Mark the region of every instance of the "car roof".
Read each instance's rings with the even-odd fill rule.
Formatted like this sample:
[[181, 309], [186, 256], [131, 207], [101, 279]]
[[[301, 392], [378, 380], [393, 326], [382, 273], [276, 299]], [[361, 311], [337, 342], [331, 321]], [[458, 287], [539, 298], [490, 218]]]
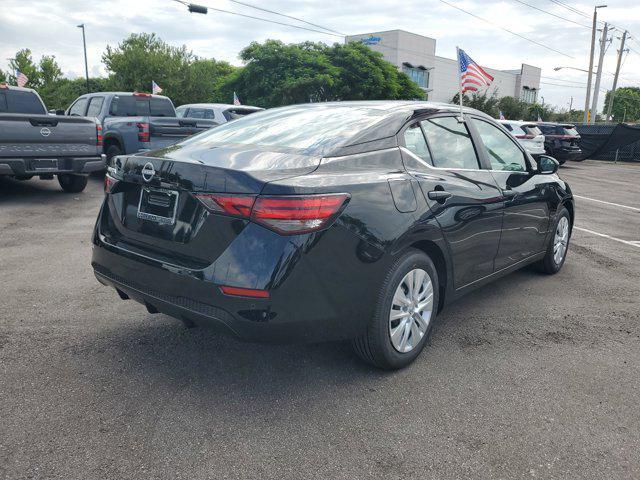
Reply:
[[512, 124], [520, 126], [525, 125], [536, 125], [538, 124], [534, 121], [511, 120], [498, 120], [499, 123], [504, 124]]
[[215, 108], [219, 109], [238, 108], [242, 108], [260, 110], [264, 109], [261, 107], [246, 105], [223, 104], [221, 103], [194, 103], [192, 104], [184, 104], [177, 108], [183, 107], [196, 108]]
[[570, 127], [575, 128], [575, 124], [567, 123], [547, 122], [537, 122], [538, 125], [547, 126], [555, 126]]

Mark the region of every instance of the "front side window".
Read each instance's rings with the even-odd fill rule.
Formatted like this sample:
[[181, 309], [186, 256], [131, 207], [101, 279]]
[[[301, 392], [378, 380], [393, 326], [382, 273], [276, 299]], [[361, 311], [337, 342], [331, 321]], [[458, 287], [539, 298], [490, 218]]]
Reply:
[[457, 117], [438, 117], [422, 121], [421, 125], [425, 133], [430, 149], [434, 166], [443, 168], [479, 169], [478, 159], [469, 133], [464, 123], [459, 123]]
[[516, 171], [527, 171], [527, 166], [523, 152], [518, 147], [507, 135], [495, 126], [485, 121], [473, 118], [472, 121], [478, 132], [482, 141], [486, 154], [490, 161], [493, 170]]
[[96, 117], [100, 114], [104, 100], [104, 97], [93, 97], [89, 102], [89, 106], [87, 110], [87, 115], [85, 116], [92, 117]]
[[420, 126], [418, 124], [414, 124], [405, 130], [404, 135], [405, 147], [421, 159], [430, 164], [432, 163], [430, 153]]
[[86, 107], [87, 103], [87, 99], [85, 98], [81, 98], [73, 104], [69, 111], [69, 115], [72, 116], [84, 116], [84, 114]]

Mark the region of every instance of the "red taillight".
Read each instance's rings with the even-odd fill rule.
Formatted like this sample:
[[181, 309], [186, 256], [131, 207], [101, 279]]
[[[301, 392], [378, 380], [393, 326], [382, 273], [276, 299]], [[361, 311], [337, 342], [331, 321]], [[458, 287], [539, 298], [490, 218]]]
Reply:
[[138, 129], [138, 140], [141, 142], [149, 142], [150, 140], [150, 130], [149, 123], [144, 123], [140, 122], [136, 124]]
[[253, 289], [244, 288], [228, 286], [220, 286], [221, 291], [226, 295], [235, 296], [245, 297], [260, 298], [269, 298], [269, 293], [267, 290]]
[[118, 181], [114, 178], [109, 175], [110, 174], [105, 174], [104, 185], [104, 190], [105, 194], [107, 194], [111, 193], [115, 185], [116, 185]]
[[273, 196], [237, 195], [217, 194], [196, 194], [195, 196], [211, 211], [247, 218], [279, 233], [288, 235], [312, 232], [326, 227], [334, 220], [349, 198], [348, 194], [340, 193], [336, 194]]
[[98, 124], [96, 124], [96, 145], [99, 146], [103, 146], [103, 138], [102, 131], [103, 133], [102, 125]]
[[217, 194], [196, 194], [195, 196], [211, 211], [228, 214], [234, 216], [249, 217], [256, 197], [255, 195], [239, 195]]
[[534, 139], [535, 137], [535, 135], [527, 134], [525, 135], [516, 135], [514, 136], [518, 139]]

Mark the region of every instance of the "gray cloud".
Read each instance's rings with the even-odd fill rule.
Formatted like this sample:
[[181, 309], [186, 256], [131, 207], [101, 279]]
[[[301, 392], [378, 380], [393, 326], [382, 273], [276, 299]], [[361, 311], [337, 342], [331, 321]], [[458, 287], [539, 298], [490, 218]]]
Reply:
[[[584, 89], [578, 83], [586, 83], [585, 74], [570, 70], [553, 71], [554, 66], [587, 67], [590, 30], [546, 15], [510, 0], [451, 0], [458, 5], [517, 33], [533, 38], [575, 58], [568, 58], [527, 42], [434, 0], [379, 1], [297, 0], [271, 0], [268, 8], [299, 17], [348, 34], [400, 28], [437, 39], [437, 55], [454, 58], [456, 45], [463, 47], [480, 63], [495, 68], [511, 69], [525, 63], [543, 67], [542, 94], [547, 102], [565, 109], [572, 95], [577, 108], [583, 105]], [[45, 54], [54, 54], [68, 76], [82, 76], [84, 72], [81, 37], [77, 24], [86, 23], [90, 73], [106, 75], [100, 58], [107, 45], [114, 46], [130, 33], [155, 32], [170, 44], [185, 45], [200, 56], [227, 60], [239, 65], [238, 52], [249, 43], [274, 38], [289, 42], [309, 41], [340, 42], [341, 38], [271, 24], [212, 11], [207, 15], [189, 14], [184, 6], [170, 0], [106, 0], [99, 2], [80, 0], [4, 0], [0, 15], [0, 65], [6, 68], [7, 60], [20, 48], [30, 47], [36, 59]], [[611, 0], [607, 9], [601, 10], [601, 18], [640, 34], [640, 6], [636, 0]], [[640, 84], [640, 75], [634, 73], [640, 66], [640, 43], [630, 43], [635, 52], [629, 54], [624, 64], [621, 85]], [[202, 4], [285, 22], [293, 21], [223, 1], [197, 0]], [[540, 1], [534, 4], [558, 15], [589, 25], [589, 19], [575, 15], [550, 2]], [[615, 51], [620, 41], [615, 37], [605, 59], [605, 71], [613, 72], [615, 68]], [[603, 88], [611, 87], [612, 76], [604, 75]], [[593, 6], [571, 2], [576, 7], [588, 12]], [[553, 86], [564, 81], [576, 82], [571, 86]]]

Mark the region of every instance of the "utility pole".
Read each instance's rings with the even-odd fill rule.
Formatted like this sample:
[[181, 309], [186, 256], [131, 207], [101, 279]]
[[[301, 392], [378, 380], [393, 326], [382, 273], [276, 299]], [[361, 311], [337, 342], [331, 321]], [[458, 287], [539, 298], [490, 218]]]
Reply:
[[86, 46], [85, 27], [84, 22], [83, 24], [77, 25], [77, 27], [82, 29], [83, 44], [84, 50], [85, 71], [86, 83], [86, 88], [88, 94], [89, 92], [89, 79], [88, 72], [87, 51]]
[[573, 101], [573, 97], [570, 97], [569, 112], [569, 114], [572, 110]]
[[596, 32], [597, 28], [597, 12], [598, 8], [604, 8], [607, 6], [605, 5], [594, 6], [593, 22], [592, 27], [591, 45], [590, 52], [590, 58], [588, 72], [588, 78], [584, 112], [583, 123], [588, 123], [589, 117], [589, 107], [591, 91], [592, 78], [595, 43]]
[[617, 86], [618, 78], [621, 66], [622, 57], [625, 50], [625, 43], [628, 32], [625, 30], [622, 36], [620, 48], [618, 52], [617, 64], [613, 83], [606, 115], [606, 122], [608, 123], [611, 115], [613, 103], [615, 96]]
[[600, 50], [598, 66], [594, 88], [593, 97], [592, 107], [591, 112], [591, 119], [590, 123], [595, 123], [595, 119], [597, 110], [597, 105], [602, 72], [603, 68], [604, 55], [606, 50], [606, 46], [608, 41], [608, 24], [605, 22], [603, 29], [600, 45]]

